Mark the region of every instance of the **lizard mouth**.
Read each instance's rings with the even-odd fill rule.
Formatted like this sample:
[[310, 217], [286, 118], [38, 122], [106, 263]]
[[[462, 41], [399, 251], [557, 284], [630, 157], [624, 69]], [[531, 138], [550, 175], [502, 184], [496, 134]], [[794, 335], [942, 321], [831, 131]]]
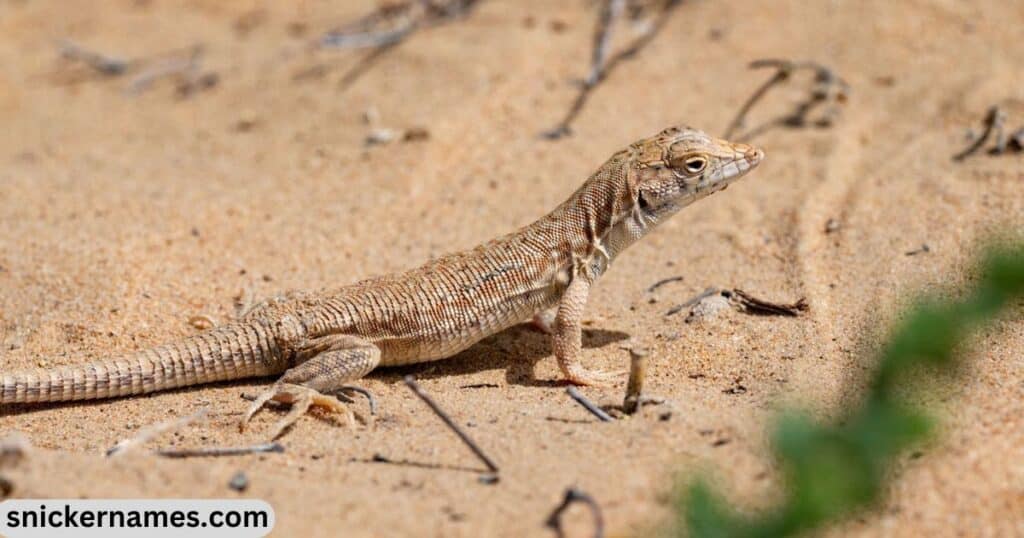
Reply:
[[735, 157], [722, 164], [716, 173], [718, 177], [707, 190], [712, 193], [724, 190], [734, 181], [740, 178], [758, 166], [764, 157], [764, 152], [760, 149], [745, 145], [738, 145]]

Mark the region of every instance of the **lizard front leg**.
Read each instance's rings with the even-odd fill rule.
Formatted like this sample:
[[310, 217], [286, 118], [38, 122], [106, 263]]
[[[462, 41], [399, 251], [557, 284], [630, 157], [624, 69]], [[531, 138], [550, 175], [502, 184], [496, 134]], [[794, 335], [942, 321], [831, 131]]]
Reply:
[[278, 422], [272, 438], [277, 438], [313, 405], [345, 414], [350, 422], [354, 422], [352, 413], [340, 400], [322, 393], [340, 389], [347, 383], [359, 379], [374, 369], [380, 363], [380, 349], [374, 344], [356, 336], [348, 335], [329, 335], [311, 340], [298, 348], [297, 357], [304, 361], [286, 371], [274, 386], [256, 399], [240, 422], [240, 429], [244, 429], [249, 420], [269, 400], [293, 404], [290, 412]]
[[615, 379], [617, 372], [591, 371], [581, 365], [582, 333], [582, 320], [591, 284], [587, 279], [578, 275], [571, 280], [560, 301], [552, 328], [553, 350], [561, 370], [567, 381], [579, 385], [606, 385]]

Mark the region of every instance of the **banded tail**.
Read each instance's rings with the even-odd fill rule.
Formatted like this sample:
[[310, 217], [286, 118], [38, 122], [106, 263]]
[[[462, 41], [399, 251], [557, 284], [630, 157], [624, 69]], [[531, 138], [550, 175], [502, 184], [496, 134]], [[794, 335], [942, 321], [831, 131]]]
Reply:
[[283, 372], [288, 365], [278, 352], [275, 340], [267, 327], [258, 323], [232, 323], [168, 344], [114, 358], [79, 366], [70, 366], [48, 370], [40, 369], [0, 374], [0, 404], [71, 401], [135, 395], [205, 383], [270, 375]]

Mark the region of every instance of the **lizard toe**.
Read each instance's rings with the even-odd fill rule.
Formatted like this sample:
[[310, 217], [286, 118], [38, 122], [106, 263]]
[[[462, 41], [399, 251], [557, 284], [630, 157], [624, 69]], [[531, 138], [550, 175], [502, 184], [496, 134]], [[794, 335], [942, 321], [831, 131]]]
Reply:
[[607, 371], [597, 370], [588, 370], [582, 368], [569, 372], [565, 379], [570, 383], [582, 386], [609, 387], [613, 385], [618, 381], [627, 373], [625, 370]]
[[240, 429], [244, 429], [251, 417], [263, 407], [265, 403], [271, 400], [283, 403], [291, 404], [291, 409], [275, 426], [271, 439], [277, 439], [304, 414], [312, 407], [319, 407], [331, 412], [337, 412], [344, 415], [350, 425], [355, 425], [355, 418], [353, 412], [343, 403], [336, 398], [322, 394], [314, 389], [300, 385], [285, 383], [279, 383], [259, 396], [253, 403], [240, 422]]

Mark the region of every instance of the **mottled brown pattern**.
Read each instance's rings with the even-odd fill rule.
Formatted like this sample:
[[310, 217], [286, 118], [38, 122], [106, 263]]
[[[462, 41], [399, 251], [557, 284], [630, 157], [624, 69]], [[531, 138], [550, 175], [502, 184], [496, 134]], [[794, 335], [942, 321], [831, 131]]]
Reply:
[[63, 401], [124, 396], [202, 383], [284, 373], [278, 384], [258, 399], [247, 418], [269, 399], [296, 403], [295, 409], [280, 426], [278, 432], [311, 404], [337, 409], [340, 404], [320, 395], [361, 377], [379, 365], [399, 365], [446, 358], [497, 332], [557, 305], [553, 328], [554, 352], [568, 382], [597, 385], [609, 376], [585, 370], [580, 361], [580, 324], [590, 286], [623, 250], [681, 208], [724, 187], [757, 165], [763, 156], [759, 149], [719, 140], [690, 128], [671, 128], [615, 154], [566, 201], [548, 215], [519, 230], [467, 251], [451, 254], [408, 272], [369, 279], [340, 289], [286, 294], [258, 305], [237, 322], [176, 342], [119, 358], [78, 367], [3, 374], [0, 403]]

